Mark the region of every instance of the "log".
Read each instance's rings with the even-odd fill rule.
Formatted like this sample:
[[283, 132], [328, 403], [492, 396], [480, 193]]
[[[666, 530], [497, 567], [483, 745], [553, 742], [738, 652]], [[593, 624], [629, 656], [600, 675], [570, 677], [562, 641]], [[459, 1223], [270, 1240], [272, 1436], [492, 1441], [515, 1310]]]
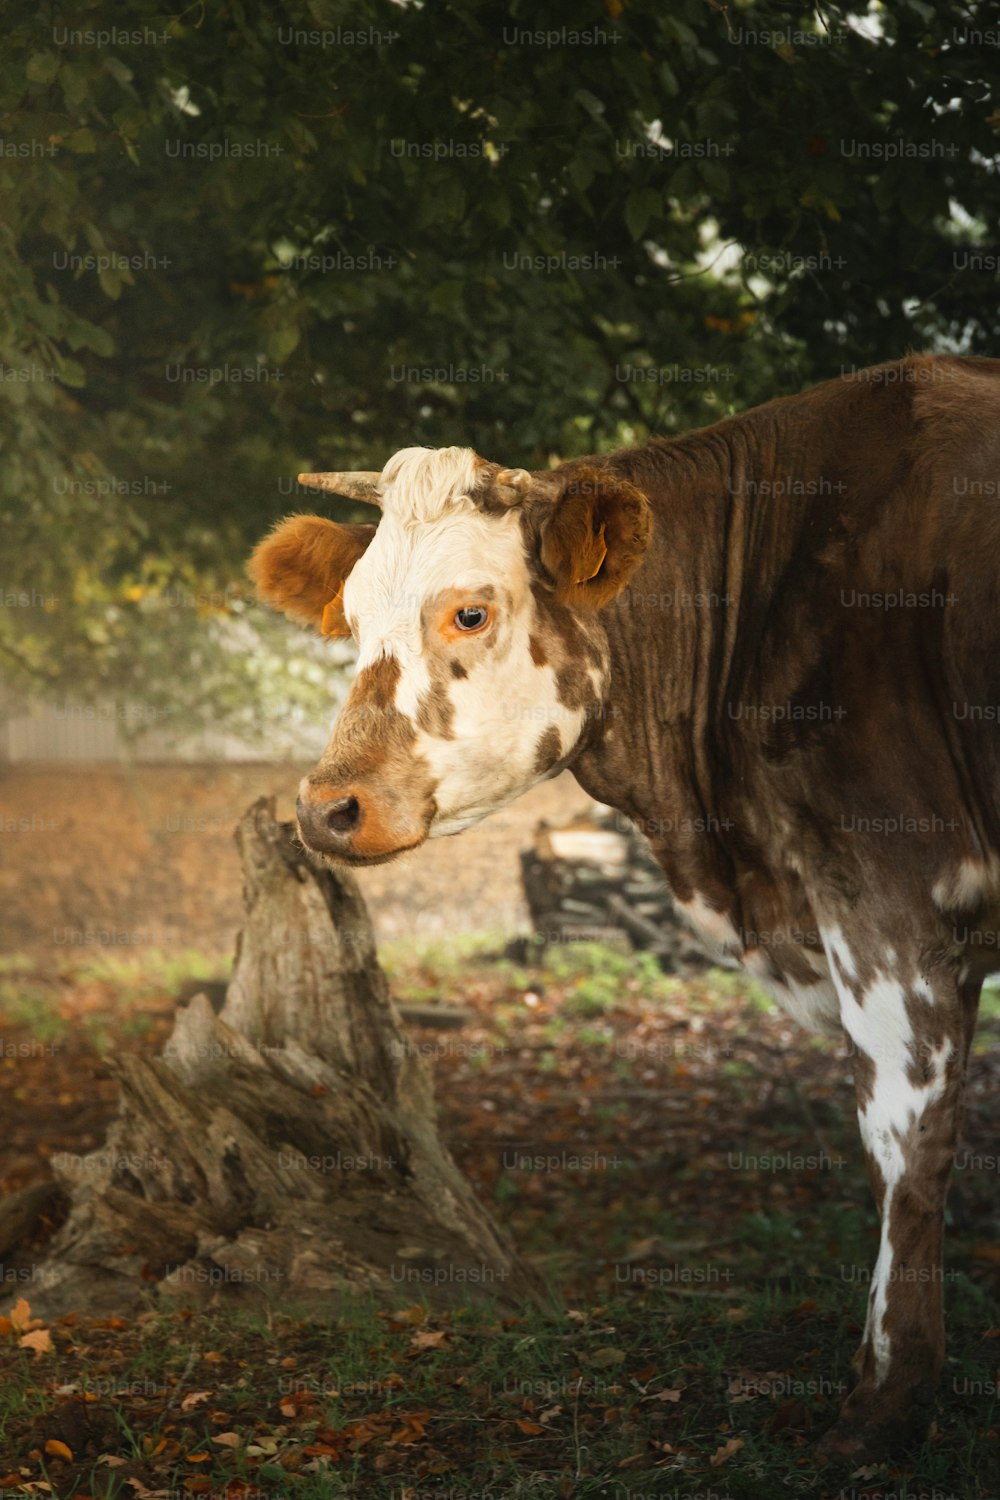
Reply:
[[598, 941], [626, 951], [649, 950], [666, 973], [689, 974], [705, 969], [712, 962], [676, 910], [661, 871], [644, 836], [608, 808], [595, 804], [591, 814], [577, 817], [561, 828], [539, 823], [531, 847], [521, 853], [522, 881], [534, 931], [532, 940], [521, 945], [526, 955], [539, 957], [551, 943]]
[[376, 957], [372, 927], [357, 885], [348, 872], [326, 867], [300, 846], [290, 825], [275, 822], [273, 801], [260, 800], [243, 816], [236, 833], [242, 861], [246, 917], [224, 1003], [218, 1013], [206, 994], [195, 994], [180, 1011], [161, 1058], [123, 1057], [113, 1064], [121, 1089], [120, 1108], [103, 1148], [86, 1156], [61, 1154], [51, 1164], [71, 1207], [32, 1283], [32, 1312], [47, 1318], [71, 1311], [122, 1315], [147, 1301], [186, 1306], [212, 1298], [269, 1298], [313, 1311], [363, 1291], [388, 1302], [426, 1299], [438, 1307], [481, 1296], [510, 1307], [544, 1300], [541, 1282], [460, 1175], [436, 1128], [431, 1080], [419, 1048], [407, 1041]]

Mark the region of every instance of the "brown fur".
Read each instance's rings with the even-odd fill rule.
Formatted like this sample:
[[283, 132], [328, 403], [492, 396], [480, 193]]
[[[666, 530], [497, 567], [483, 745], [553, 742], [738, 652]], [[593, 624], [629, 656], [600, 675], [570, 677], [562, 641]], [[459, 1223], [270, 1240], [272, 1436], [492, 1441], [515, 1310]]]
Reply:
[[354, 682], [349, 701], [337, 721], [336, 735], [309, 778], [305, 806], [319, 807], [345, 797], [356, 796], [362, 807], [362, 819], [350, 853], [337, 856], [352, 865], [379, 863], [423, 842], [434, 808], [434, 783], [428, 767], [414, 752], [415, 731], [412, 723], [393, 706], [399, 678], [399, 662], [386, 657], [361, 670]]
[[[256, 548], [248, 564], [248, 571], [261, 598], [299, 623], [320, 630], [325, 607], [341, 593], [345, 580], [375, 534], [375, 525], [336, 523], [316, 515], [297, 515], [283, 519]], [[337, 633], [349, 633], [345, 624]]]
[[535, 755], [535, 769], [537, 774], [541, 775], [549, 771], [560, 757], [561, 751], [561, 741], [559, 732], [555, 725], [550, 725], [542, 732], [537, 745]]
[[555, 584], [557, 602], [578, 609], [601, 609], [623, 589], [641, 560], [651, 534], [651, 518], [647, 498], [629, 482], [594, 467], [574, 469], [542, 532], [540, 560]]

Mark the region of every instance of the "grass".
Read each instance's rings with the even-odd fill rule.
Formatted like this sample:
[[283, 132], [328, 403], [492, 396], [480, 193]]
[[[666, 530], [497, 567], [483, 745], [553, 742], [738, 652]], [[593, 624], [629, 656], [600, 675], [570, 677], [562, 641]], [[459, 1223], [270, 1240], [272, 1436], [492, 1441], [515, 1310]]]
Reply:
[[[589, 945], [551, 950], [540, 970], [498, 958], [494, 935], [470, 941], [388, 945], [382, 958], [397, 997], [469, 1005], [477, 1014], [466, 1050], [436, 1054], [438, 1105], [452, 1149], [497, 1217], [550, 1281], [551, 1307], [503, 1317], [489, 1304], [462, 1304], [440, 1313], [411, 1300], [386, 1310], [359, 1298], [333, 1311], [282, 1304], [150, 1311], [128, 1321], [79, 1318], [50, 1325], [55, 1349], [39, 1358], [0, 1335], [0, 1494], [21, 1494], [41, 1482], [57, 1500], [208, 1496], [209, 1500], [480, 1499], [583, 1500], [761, 1500], [770, 1497], [998, 1500], [997, 1298], [988, 1276], [992, 1183], [963, 1171], [964, 1217], [952, 1227], [944, 1289], [949, 1321], [948, 1361], [933, 1432], [898, 1464], [854, 1474], [815, 1469], [811, 1442], [835, 1416], [857, 1339], [879, 1235], [853, 1118], [853, 1099], [835, 1043], [788, 1032], [756, 987], [726, 971], [679, 983], [646, 960]], [[94, 1001], [85, 1022], [143, 1045], [144, 1004], [216, 969], [203, 954], [179, 960], [103, 960], [50, 976], [15, 958], [0, 968], [0, 1007], [6, 1027], [76, 1026], [66, 992]], [[542, 1150], [620, 1152], [615, 1171], [532, 1173], [498, 1166], [505, 1142], [515, 1139]], [[832, 1162], [818, 1169], [733, 1165], [736, 1154], [816, 1156], [819, 1129]], [[1000, 999], [994, 988], [984, 1003], [983, 1041], [995, 1035]]]
[[[220, 959], [191, 949], [179, 952], [152, 949], [127, 957], [110, 954], [46, 965], [27, 955], [14, 954], [0, 957], [0, 1015], [7, 1026], [27, 1031], [38, 1043], [47, 1046], [64, 1041], [75, 1028], [81, 1028], [91, 1045], [103, 1055], [118, 1037], [152, 1038], [157, 1026], [147, 1006], [159, 1000], [165, 1007], [186, 980], [219, 977]], [[70, 1002], [85, 994], [87, 1007], [78, 1011]]]
[[[737, 1306], [711, 1296], [685, 1299], [646, 1289], [561, 1314], [534, 1313], [502, 1323], [471, 1306], [442, 1317], [418, 1306], [402, 1308], [398, 1319], [359, 1300], [331, 1321], [243, 1313], [151, 1316], [136, 1333], [116, 1332], [113, 1350], [96, 1337], [88, 1376], [79, 1354], [60, 1354], [46, 1379], [77, 1387], [61, 1399], [64, 1409], [86, 1398], [90, 1413], [113, 1416], [115, 1470], [95, 1460], [78, 1471], [76, 1494], [107, 1497], [136, 1493], [126, 1479], [155, 1472], [158, 1486], [172, 1494], [240, 1495], [240, 1479], [259, 1496], [357, 1496], [396, 1500], [402, 1495], [575, 1497], [709, 1495], [751, 1500], [779, 1493], [817, 1500], [829, 1490], [799, 1440], [831, 1417], [846, 1383], [850, 1337], [835, 1290], [817, 1302], [814, 1282], [804, 1273], [740, 1298]], [[985, 1365], [955, 1358], [939, 1407], [938, 1426], [950, 1443], [924, 1442], [880, 1494], [984, 1496], [981, 1446], [988, 1439], [970, 1418], [961, 1382], [989, 1377]], [[40, 1434], [72, 1438], [72, 1427], [40, 1390], [37, 1369], [30, 1363], [6, 1379], [0, 1406], [0, 1445], [15, 1441], [28, 1415]], [[49, 1458], [44, 1472], [54, 1494], [63, 1496], [64, 1463]], [[736, 1434], [742, 1445], [732, 1459], [719, 1463], [718, 1454]]]

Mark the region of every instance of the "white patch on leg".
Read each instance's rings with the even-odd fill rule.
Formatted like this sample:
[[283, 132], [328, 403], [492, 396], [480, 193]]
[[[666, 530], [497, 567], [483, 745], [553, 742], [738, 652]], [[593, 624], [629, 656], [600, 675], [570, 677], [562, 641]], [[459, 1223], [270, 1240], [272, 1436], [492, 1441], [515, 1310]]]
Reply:
[[813, 984], [804, 984], [788, 976], [778, 980], [765, 971], [769, 969], [769, 963], [754, 963], [754, 950], [744, 956], [745, 966], [788, 1015], [807, 1030], [833, 1035], [839, 1034], [841, 1028], [839, 998], [831, 979], [819, 977]]
[[[914, 1086], [907, 1076], [916, 1058], [913, 1046], [915, 1038], [906, 1005], [907, 994], [919, 993], [923, 999], [934, 999], [928, 984], [918, 977], [907, 989], [900, 981], [885, 973], [879, 974], [858, 1000], [848, 984], [839, 984], [843, 1026], [854, 1044], [870, 1061], [874, 1069], [871, 1097], [858, 1116], [864, 1146], [877, 1163], [885, 1185], [879, 1254], [874, 1270], [864, 1337], [873, 1350], [876, 1384], [882, 1384], [891, 1360], [891, 1341], [884, 1322], [893, 1270], [892, 1216], [895, 1191], [907, 1167], [902, 1143], [929, 1106], [940, 1098], [946, 1086], [946, 1068], [954, 1046], [949, 1037], [927, 1055], [928, 1083]], [[841, 955], [844, 974], [843, 952], [854, 967], [846, 946]], [[831, 966], [835, 950], [831, 945]]]
[[827, 954], [831, 972], [835, 978], [838, 972], [848, 980], [855, 980], [858, 975], [857, 965], [840, 927], [834, 925], [820, 930], [820, 936]]

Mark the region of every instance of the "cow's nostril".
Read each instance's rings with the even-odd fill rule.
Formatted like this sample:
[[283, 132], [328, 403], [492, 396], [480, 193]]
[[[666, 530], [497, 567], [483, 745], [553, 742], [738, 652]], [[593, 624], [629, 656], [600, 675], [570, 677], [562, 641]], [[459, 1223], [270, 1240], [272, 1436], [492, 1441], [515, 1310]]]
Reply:
[[347, 833], [357, 826], [360, 818], [360, 804], [357, 798], [353, 796], [348, 796], [330, 803], [325, 815], [326, 821], [331, 830], [336, 833]]

